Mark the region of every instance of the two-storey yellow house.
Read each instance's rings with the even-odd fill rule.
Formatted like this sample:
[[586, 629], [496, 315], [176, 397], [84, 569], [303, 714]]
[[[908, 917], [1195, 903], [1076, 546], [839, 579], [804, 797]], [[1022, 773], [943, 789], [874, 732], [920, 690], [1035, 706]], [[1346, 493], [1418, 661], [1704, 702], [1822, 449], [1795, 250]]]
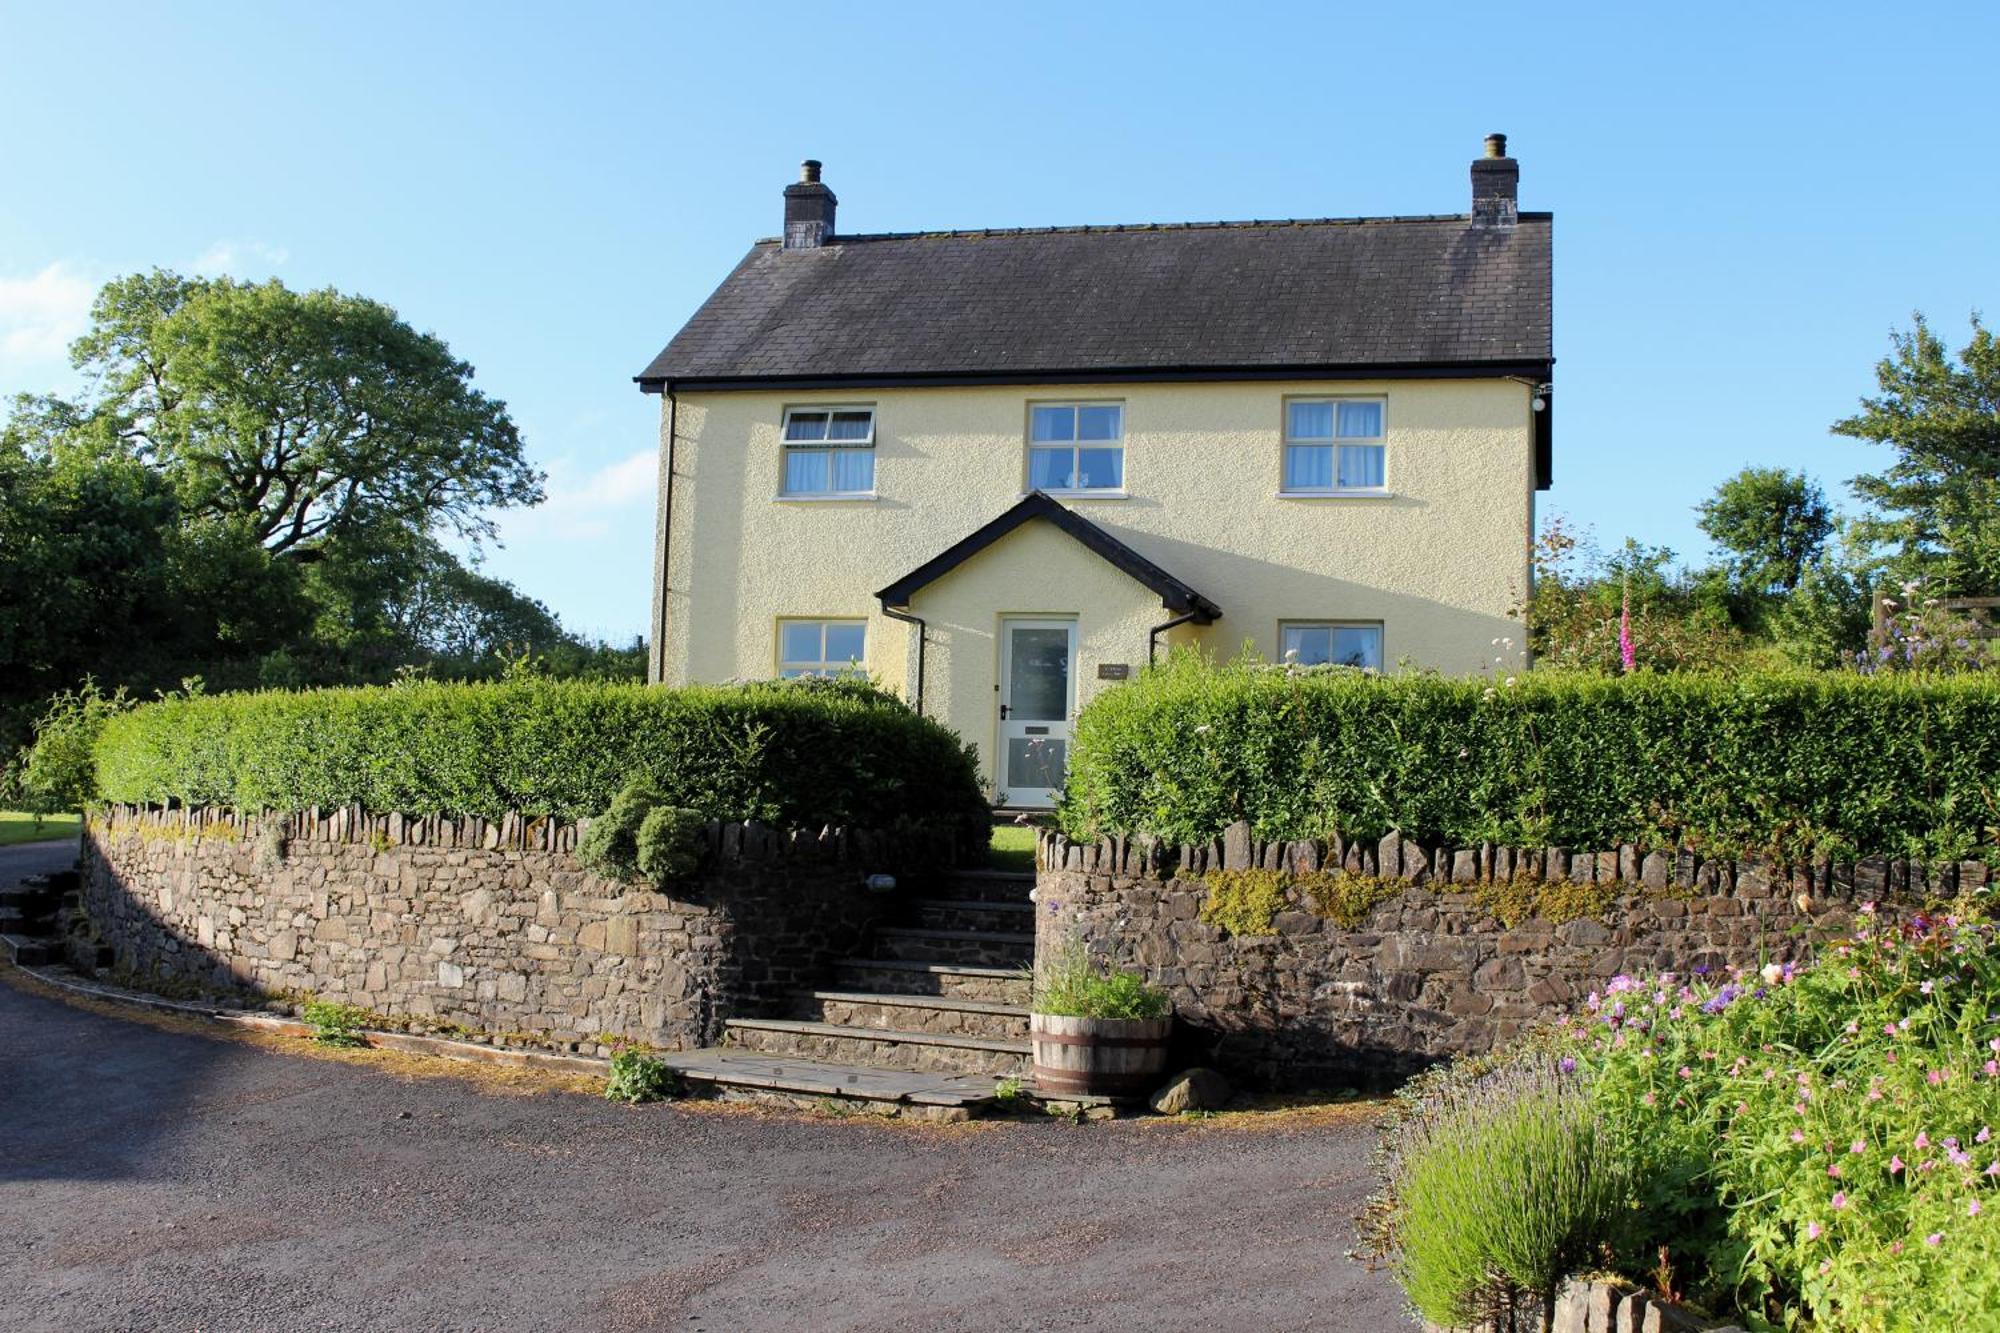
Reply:
[[1522, 636], [1507, 612], [1528, 593], [1536, 491], [1550, 484], [1551, 216], [1517, 211], [1518, 166], [1497, 134], [1472, 166], [1471, 212], [1438, 216], [842, 235], [816, 161], [784, 193], [784, 235], [758, 243], [638, 379], [662, 400], [652, 677], [672, 683], [864, 670], [979, 745], [999, 804], [1038, 807], [1054, 797], [1077, 707], [1178, 644], [1388, 670], [1404, 662], [1460, 673], [1519, 661]]

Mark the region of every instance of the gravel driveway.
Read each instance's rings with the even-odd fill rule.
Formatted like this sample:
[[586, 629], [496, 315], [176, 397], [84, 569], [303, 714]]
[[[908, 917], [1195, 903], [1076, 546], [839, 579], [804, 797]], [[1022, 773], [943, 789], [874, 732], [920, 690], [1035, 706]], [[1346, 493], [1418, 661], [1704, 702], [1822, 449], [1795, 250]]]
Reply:
[[1403, 1327], [1393, 1284], [1344, 1258], [1371, 1147], [1365, 1107], [1287, 1127], [1149, 1123], [1001, 1123], [932, 1127], [776, 1115], [720, 1106], [624, 1108], [569, 1091], [505, 1091], [459, 1077], [420, 1077], [94, 1012], [0, 984], [0, 1327], [11, 1329], [854, 1329], [1381, 1330]]

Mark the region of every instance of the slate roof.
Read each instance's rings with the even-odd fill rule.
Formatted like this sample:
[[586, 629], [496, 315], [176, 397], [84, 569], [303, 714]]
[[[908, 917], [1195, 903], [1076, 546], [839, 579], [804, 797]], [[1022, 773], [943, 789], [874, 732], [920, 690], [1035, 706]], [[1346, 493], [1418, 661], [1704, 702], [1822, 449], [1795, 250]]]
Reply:
[[1190, 615], [1197, 623], [1209, 624], [1223, 615], [1219, 606], [1099, 526], [1037, 489], [984, 525], [906, 575], [875, 593], [885, 607], [906, 608], [916, 593], [1024, 524], [1040, 518], [1049, 522], [1162, 598], [1162, 606], [1169, 611]]
[[642, 387], [864, 381], [1127, 377], [1222, 372], [1271, 375], [1287, 371], [1527, 373], [1551, 363], [1551, 215], [1523, 212], [1516, 226], [1475, 225], [1466, 215], [843, 236], [817, 248], [782, 250], [776, 241], [760, 241], [638, 378]]

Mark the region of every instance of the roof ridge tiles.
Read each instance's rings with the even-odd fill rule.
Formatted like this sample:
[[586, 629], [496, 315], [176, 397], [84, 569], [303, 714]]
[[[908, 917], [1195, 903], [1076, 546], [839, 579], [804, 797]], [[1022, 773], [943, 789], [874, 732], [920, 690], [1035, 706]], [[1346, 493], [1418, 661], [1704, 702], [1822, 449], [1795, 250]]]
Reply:
[[[1471, 214], [1416, 214], [1294, 218], [1205, 220], [1164, 222], [1069, 224], [992, 228], [944, 228], [891, 232], [837, 234], [827, 244], [924, 239], [938, 239], [1203, 230], [1386, 225], [1432, 223], [1471, 223]], [[1553, 215], [1548, 212], [1521, 211], [1518, 216], [1521, 221], [1549, 221]], [[779, 237], [759, 237], [757, 245], [781, 244]]]

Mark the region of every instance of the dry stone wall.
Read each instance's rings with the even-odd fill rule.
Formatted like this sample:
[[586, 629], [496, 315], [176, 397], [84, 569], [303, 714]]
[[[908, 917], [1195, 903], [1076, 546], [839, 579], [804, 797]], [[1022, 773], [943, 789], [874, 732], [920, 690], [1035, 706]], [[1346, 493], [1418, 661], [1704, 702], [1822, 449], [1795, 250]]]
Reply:
[[231, 811], [109, 807], [90, 815], [84, 841], [83, 905], [97, 936], [114, 950], [119, 971], [144, 984], [277, 995], [307, 992], [422, 1025], [454, 1026], [524, 1044], [587, 1048], [612, 1035], [674, 1049], [711, 1043], [727, 1017], [775, 1012], [794, 989], [819, 983], [835, 960], [851, 955], [883, 913], [887, 896], [866, 889], [866, 876], [902, 860], [890, 838], [848, 831], [784, 834], [753, 824], [711, 824], [703, 870], [667, 893], [586, 873], [574, 856], [578, 826], [511, 816], [501, 821], [369, 814], [358, 809], [241, 815]]
[[[1989, 869], [1978, 861], [1930, 868], [1880, 858], [1779, 869], [1759, 861], [1647, 853], [1630, 846], [1595, 852], [1421, 846], [1393, 834], [1377, 843], [1258, 842], [1240, 822], [1212, 845], [1174, 847], [1132, 838], [1077, 845], [1045, 832], [1037, 850], [1038, 951], [1073, 937], [1116, 966], [1138, 970], [1173, 993], [1185, 1063], [1214, 1064], [1242, 1080], [1273, 1087], [1305, 1088], [1388, 1081], [1441, 1058], [1481, 1052], [1574, 1004], [1616, 974], [1751, 966], [1798, 957], [1817, 937], [1844, 931], [1857, 902], [1941, 896], [1986, 885]], [[1322, 914], [1296, 883], [1289, 886], [1267, 934], [1235, 935], [1200, 918], [1210, 893], [1208, 871], [1263, 869], [1304, 878], [1326, 869], [1395, 880], [1351, 930]], [[1506, 926], [1495, 916], [1495, 888], [1524, 881], [1597, 885], [1590, 914], [1560, 922], [1533, 915]]]

